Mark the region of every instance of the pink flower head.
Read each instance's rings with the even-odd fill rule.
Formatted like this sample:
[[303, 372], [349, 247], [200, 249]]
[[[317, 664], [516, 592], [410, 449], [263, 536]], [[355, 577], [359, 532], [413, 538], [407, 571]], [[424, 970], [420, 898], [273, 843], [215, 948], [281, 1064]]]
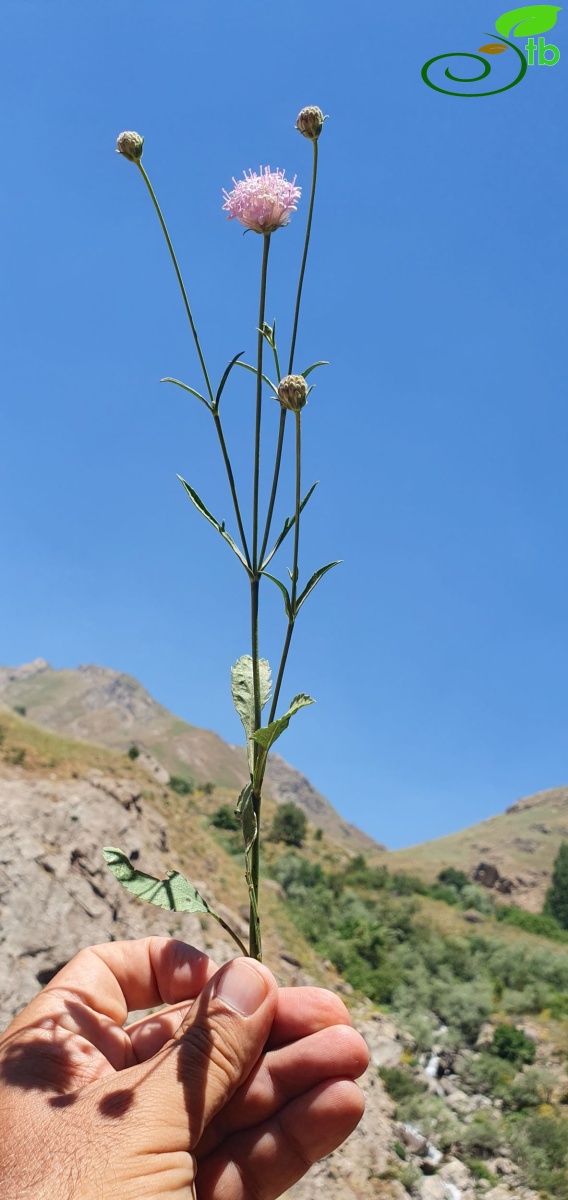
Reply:
[[270, 167], [261, 167], [258, 175], [250, 170], [248, 174], [244, 172], [244, 179], [237, 181], [233, 178], [235, 188], [229, 193], [223, 188], [225, 199], [223, 210], [228, 212], [228, 221], [235, 218], [246, 228], [261, 234], [270, 234], [289, 223], [291, 213], [296, 210], [298, 201], [301, 195], [301, 189], [295, 186], [296, 175], [292, 181], [286, 180], [284, 171], [271, 172]]

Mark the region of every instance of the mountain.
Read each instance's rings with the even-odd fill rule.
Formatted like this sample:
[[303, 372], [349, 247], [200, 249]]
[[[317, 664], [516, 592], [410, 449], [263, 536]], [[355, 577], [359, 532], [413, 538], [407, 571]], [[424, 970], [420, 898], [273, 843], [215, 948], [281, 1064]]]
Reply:
[[388, 854], [390, 870], [398, 869], [416, 873], [431, 882], [442, 868], [451, 866], [461, 870], [491, 889], [503, 903], [512, 902], [532, 912], [540, 912], [549, 882], [553, 863], [561, 842], [568, 839], [568, 787], [557, 787], [517, 800], [502, 813], [460, 832]]
[[[249, 779], [244, 747], [228, 745], [215, 733], [190, 725], [155, 701], [137, 680], [126, 674], [95, 665], [81, 666], [77, 669], [54, 670], [43, 658], [19, 667], [0, 667], [0, 703], [17, 710], [22, 709], [31, 720], [56, 733], [102, 745], [124, 753], [134, 744], [158, 760], [170, 775], [178, 775], [192, 784], [207, 783], [240, 790]], [[376, 846], [372, 839], [342, 818], [325, 798], [315, 790], [309, 781], [277, 755], [271, 754], [266, 775], [266, 792], [278, 803], [292, 801], [302, 808], [313, 823], [354, 851], [369, 850]]]

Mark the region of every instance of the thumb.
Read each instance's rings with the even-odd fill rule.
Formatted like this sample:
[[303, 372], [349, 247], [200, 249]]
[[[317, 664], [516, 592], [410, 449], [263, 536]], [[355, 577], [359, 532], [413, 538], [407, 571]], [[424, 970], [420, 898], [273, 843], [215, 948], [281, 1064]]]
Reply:
[[[116, 1075], [107, 1094], [110, 1116], [116, 1101], [130, 1128], [139, 1152], [156, 1154], [189, 1150], [196, 1146], [205, 1127], [226, 1103], [255, 1066], [268, 1038], [277, 1006], [278, 990], [276, 981], [268, 969], [252, 959], [238, 958], [223, 967], [208, 983], [194, 1004], [176, 1037], [151, 1060]], [[125, 1085], [129, 1091], [132, 1085], [132, 1100], [124, 1105]]]

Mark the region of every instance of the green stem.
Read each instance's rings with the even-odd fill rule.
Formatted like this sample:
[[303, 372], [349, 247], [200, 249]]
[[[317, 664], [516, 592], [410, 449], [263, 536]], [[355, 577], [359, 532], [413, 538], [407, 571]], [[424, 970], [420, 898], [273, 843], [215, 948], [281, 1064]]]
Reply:
[[291, 611], [292, 615], [288, 622], [285, 640], [273, 696], [269, 719], [269, 723], [275, 719], [276, 712], [295, 622], [295, 612], [297, 593], [299, 549], [301, 477], [301, 412], [296, 412], [296, 482], [294, 543], [291, 594]]
[[283, 446], [287, 409], [281, 404], [280, 421], [275, 464], [275, 468], [268, 510], [260, 557], [260, 565], [264, 560], [268, 543], [278, 485]]
[[168, 247], [176, 274], [201, 366], [208, 393], [212, 404], [214, 404], [214, 396], [194, 321], [182, 276], [166, 224], [153, 188], [142, 162], [138, 159], [137, 164], [149, 192], [160, 222]]
[[240, 511], [233, 474], [219, 416], [215, 408], [215, 399], [185, 287], [179, 266], [167, 227], [154, 190], [142, 162], [138, 160], [137, 165], [141, 173], [150, 195], [159, 219], [169, 250], [178, 281], [184, 304], [197, 351], [210, 401], [212, 414], [214, 418], [229, 482], [237, 522], [244, 552], [249, 568], [251, 563]]
[[260, 443], [262, 399], [262, 373], [264, 338], [262, 331], [264, 324], [267, 273], [270, 244], [270, 235], [263, 235], [263, 256], [262, 261], [258, 329], [257, 354], [256, 418], [255, 423], [254, 476], [253, 485], [253, 524], [252, 547], [252, 567], [255, 574], [258, 570], [259, 563], [258, 554], [259, 481], [260, 477]]
[[[313, 162], [311, 188], [305, 238], [298, 285], [294, 317], [289, 361], [288, 374], [292, 374], [304, 278], [310, 239], [317, 181], [318, 155], [318, 142], [316, 138], [313, 142]], [[278, 486], [282, 455], [287, 410], [282, 407], [276, 455], [274, 474], [272, 487], [260, 558], [260, 562], [263, 561], [267, 548]], [[277, 372], [279, 376], [278, 363]]]
[[218, 410], [214, 410], [213, 415], [218, 436], [224, 460], [231, 492], [238, 527], [243, 549], [249, 570], [252, 570], [250, 556], [240, 510], [233, 473], [222, 428], [221, 421]]
[[[260, 961], [262, 953], [261, 948], [259, 923], [257, 918], [258, 908], [260, 855], [260, 831], [261, 785], [254, 789], [254, 778], [259, 748], [255, 742], [253, 752], [253, 771], [251, 776], [253, 783], [252, 801], [256, 819], [257, 832], [251, 851], [251, 862], [250, 871], [254, 898], [250, 902], [249, 938], [250, 945], [250, 956]], [[261, 724], [261, 711], [259, 669], [259, 629], [258, 618], [259, 596], [259, 577], [251, 579], [251, 628], [254, 704], [254, 730], [259, 729]]]
[[318, 139], [312, 141], [313, 149], [313, 163], [311, 189], [304, 247], [299, 279], [295, 311], [291, 343], [288, 374], [292, 373], [302, 293], [304, 277], [308, 253], [316, 188], [318, 161]]

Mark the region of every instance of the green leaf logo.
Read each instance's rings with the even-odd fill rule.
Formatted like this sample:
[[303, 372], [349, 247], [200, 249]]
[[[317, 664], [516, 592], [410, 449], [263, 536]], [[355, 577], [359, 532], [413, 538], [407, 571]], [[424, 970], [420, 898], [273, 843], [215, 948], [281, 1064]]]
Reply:
[[545, 4], [526, 6], [509, 11], [500, 16], [495, 23], [496, 30], [502, 37], [506, 38], [512, 34], [516, 37], [532, 36], [542, 34], [553, 28], [556, 23], [558, 13], [562, 7]]

